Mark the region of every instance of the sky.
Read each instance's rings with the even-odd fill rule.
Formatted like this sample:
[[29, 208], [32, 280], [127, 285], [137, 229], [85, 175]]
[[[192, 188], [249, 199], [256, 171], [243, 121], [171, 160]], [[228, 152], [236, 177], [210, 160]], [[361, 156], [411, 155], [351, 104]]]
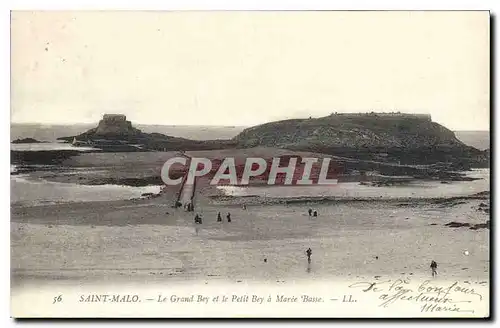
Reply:
[[124, 113], [133, 123], [175, 125], [254, 125], [280, 119], [326, 116], [333, 112], [387, 112], [430, 113], [433, 120], [452, 130], [490, 130], [489, 99], [489, 12], [336, 12], [332, 11], [286, 12], [104, 12], [50, 11], [36, 12], [14, 11], [11, 15], [11, 122], [16, 123], [33, 122], [55, 124], [88, 123], [97, 122], [104, 113]]

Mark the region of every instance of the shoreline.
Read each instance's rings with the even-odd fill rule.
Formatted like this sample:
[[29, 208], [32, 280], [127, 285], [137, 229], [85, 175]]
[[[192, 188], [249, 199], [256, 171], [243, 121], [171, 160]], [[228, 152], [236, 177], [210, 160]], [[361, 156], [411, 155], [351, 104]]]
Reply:
[[375, 203], [401, 204], [401, 206], [406, 206], [426, 204], [439, 204], [463, 200], [489, 200], [489, 190], [464, 196], [436, 197], [381, 197], [328, 197], [322, 196], [284, 197], [280, 198], [253, 196], [235, 196], [217, 195], [209, 197], [218, 202], [213, 205], [255, 205], [300, 204], [306, 204], [310, 203], [315, 204], [322, 203], [326, 204], [331, 203], [356, 203], [360, 202]]
[[[102, 167], [107, 170], [111, 176], [96, 176], [92, 180], [83, 174], [66, 181], [94, 185], [110, 183], [134, 186], [144, 186], [161, 182], [161, 169], [166, 159], [179, 155], [176, 151], [163, 152], [159, 151], [109, 152], [86, 150], [75, 150], [53, 150], [25, 151], [11, 150], [11, 165], [15, 165], [18, 172], [38, 174], [42, 172], [64, 173], [73, 169], [86, 168], [90, 171], [95, 167]], [[191, 157], [205, 157], [218, 161], [224, 158], [231, 157], [235, 158], [237, 163], [249, 157], [260, 157], [269, 160], [277, 156], [282, 157], [297, 156], [301, 157], [332, 158], [337, 165], [343, 168], [342, 174], [338, 174], [339, 183], [351, 181], [357, 182], [366, 181], [378, 182], [381, 178], [383, 183], [400, 183], [392, 180], [402, 176], [407, 176], [413, 181], [470, 181], [475, 180], [457, 171], [471, 171], [473, 164], [464, 166], [453, 162], [416, 165], [402, 164], [388, 161], [348, 157], [323, 153], [308, 152], [277, 148], [258, 147], [256, 148], [227, 148], [211, 150], [198, 150], [188, 151]], [[133, 163], [145, 169], [146, 172], [139, 174], [122, 165], [125, 160], [129, 165]], [[367, 175], [360, 175], [360, 172], [377, 172], [383, 178]], [[489, 168], [489, 165], [477, 165], [477, 168]], [[58, 181], [60, 177], [49, 177]], [[181, 175], [181, 170], [176, 173]], [[257, 186], [261, 181], [256, 181]]]
[[[195, 197], [197, 203], [213, 206], [232, 206], [245, 205], [249, 206], [258, 205], [270, 206], [275, 205], [327, 204], [332, 203], [342, 204], [357, 203], [375, 203], [398, 204], [401, 206], [416, 206], [426, 204], [441, 204], [449, 206], [453, 206], [453, 202], [457, 202], [465, 200], [490, 200], [490, 191], [486, 190], [462, 196], [408, 197], [385, 197], [381, 196], [375, 197], [341, 196], [308, 196], [286, 197], [264, 197], [256, 195], [250, 195], [236, 196], [228, 195], [218, 189], [204, 186], [206, 188], [199, 188]], [[179, 188], [164, 188], [160, 185], [149, 185], [146, 187], [158, 187], [162, 189], [157, 193], [143, 193], [140, 197], [136, 197], [113, 200], [106, 200], [98, 201], [94, 200], [84, 201], [74, 201], [70, 200], [57, 202], [47, 201], [41, 201], [47, 204], [40, 203], [35, 205], [25, 204], [21, 201], [11, 203], [11, 209], [19, 208], [60, 206], [63, 208], [81, 204], [85, 206], [92, 206], [102, 204], [111, 205], [116, 204], [123, 205], [136, 205], [142, 203], [148, 204], [148, 201], [152, 199], [161, 198], [169, 207], [173, 207], [177, 198]], [[99, 186], [142, 188], [142, 186], [133, 186], [110, 184], [104, 185], [81, 185], [86, 187]], [[64, 185], [66, 183], [60, 182], [48, 182], [51, 183], [60, 183]]]
[[[490, 190], [474, 191], [472, 189], [469, 194], [444, 195], [440, 193], [433, 196], [425, 195], [397, 196], [399, 186], [380, 187], [359, 185], [354, 183], [349, 183], [352, 187], [347, 187], [345, 195], [309, 195], [293, 196], [293, 188], [304, 190], [318, 188], [325, 188], [320, 185], [306, 186], [271, 186], [271, 190], [277, 188], [284, 188], [288, 193], [282, 196], [270, 195], [265, 195], [266, 186], [256, 186], [252, 185], [246, 186], [254, 190], [263, 188], [264, 194], [248, 194], [232, 195], [217, 186], [210, 185], [208, 179], [198, 178], [198, 183], [195, 202], [204, 205], [216, 206], [261, 205], [325, 204], [332, 203], [342, 204], [367, 202], [376, 203], [401, 204], [401, 206], [416, 206], [420, 204], [429, 204], [450, 203], [473, 199], [490, 200]], [[106, 203], [110, 204], [121, 203], [132, 205], [138, 202], [146, 202], [153, 199], [158, 199], [168, 205], [174, 205], [179, 194], [180, 186], [165, 186], [157, 182], [149, 184], [136, 183], [141, 178], [123, 178], [129, 182], [133, 181], [132, 185], [128, 184], [117, 184], [115, 178], [106, 178], [106, 183], [88, 183], [96, 178], [92, 174], [105, 175], [108, 171], [99, 169], [89, 172], [84, 169], [73, 171], [64, 175], [54, 175], [53, 171], [45, 171], [35, 175], [20, 173], [11, 175], [11, 183], [20, 179], [20, 183], [52, 184], [66, 188], [71, 188], [81, 186], [90, 189], [94, 187], [127, 188], [137, 188], [138, 196], [111, 200], [75, 200], [71, 199], [65, 200], [42, 200], [37, 204], [30, 204], [31, 200], [11, 202], [11, 208], [21, 208], [47, 206], [69, 206], [81, 203], [91, 206]], [[455, 183], [467, 183], [465, 182], [455, 182], [451, 184], [436, 185], [440, 188], [445, 187], [453, 187]], [[414, 187], [410, 185], [402, 188], [418, 190], [419, 185]], [[363, 195], [367, 191], [372, 194], [380, 191], [381, 195]], [[159, 192], [150, 192], [147, 188], [159, 188]]]

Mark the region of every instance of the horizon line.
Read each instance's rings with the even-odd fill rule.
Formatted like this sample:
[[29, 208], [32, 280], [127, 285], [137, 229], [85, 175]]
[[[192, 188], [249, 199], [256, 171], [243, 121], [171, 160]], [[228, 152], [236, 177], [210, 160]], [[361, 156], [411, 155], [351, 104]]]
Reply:
[[[100, 121], [94, 121], [92, 122], [67, 122], [63, 123], [59, 122], [10, 122], [10, 125], [23, 125], [21, 124], [28, 125], [58, 125], [62, 126], [73, 125], [81, 125], [98, 124]], [[163, 126], [200, 126], [223, 127], [249, 127], [254, 125], [222, 125], [200, 124], [166, 124], [150, 123], [132, 122], [133, 125], [140, 125]], [[263, 122], [258, 124], [264, 124]]]
[[[259, 125], [266, 124], [266, 123], [260, 123], [253, 125], [222, 125], [200, 124], [169, 124], [147, 123], [139, 123], [132, 123], [136, 125], [163, 126], [180, 127], [178, 126], [191, 127], [201, 127], [199, 126], [208, 127], [228, 127], [233, 128], [239, 127], [244, 128], [251, 127]], [[38, 122], [10, 122], [10, 125], [51, 125], [60, 126], [83, 125], [98, 124], [98, 122], [83, 122], [74, 123], [70, 122], [66, 123], [60, 123]], [[491, 132], [489, 128], [487, 129], [449, 129], [455, 132], [457, 131], [466, 132]], [[269, 123], [277, 121], [266, 122]]]

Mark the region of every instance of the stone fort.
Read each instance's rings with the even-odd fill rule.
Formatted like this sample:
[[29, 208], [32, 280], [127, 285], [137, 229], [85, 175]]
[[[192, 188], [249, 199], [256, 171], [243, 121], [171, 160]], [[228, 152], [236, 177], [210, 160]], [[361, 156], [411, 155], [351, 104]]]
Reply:
[[355, 113], [338, 113], [336, 112], [331, 114], [331, 116], [339, 116], [350, 117], [348, 116], [357, 117], [362, 116], [385, 117], [393, 117], [408, 118], [419, 119], [428, 121], [432, 121], [432, 118], [430, 114], [415, 114], [411, 113], [391, 112], [377, 112]]

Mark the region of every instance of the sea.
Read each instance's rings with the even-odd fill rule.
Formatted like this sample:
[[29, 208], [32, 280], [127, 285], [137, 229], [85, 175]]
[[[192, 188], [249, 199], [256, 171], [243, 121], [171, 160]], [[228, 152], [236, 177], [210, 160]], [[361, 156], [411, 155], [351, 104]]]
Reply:
[[[356, 183], [345, 183], [338, 187], [315, 187], [314, 192], [309, 186], [301, 190], [294, 186], [292, 194], [286, 187], [267, 187], [249, 188], [227, 187], [222, 189], [227, 195], [240, 196], [257, 195], [269, 197], [285, 197], [308, 196], [313, 192], [315, 196], [374, 197], [429, 197], [456, 196], [489, 190], [489, 169], [481, 169], [466, 173], [482, 179], [470, 182], [455, 182], [451, 184], [429, 183], [417, 184], [401, 187], [373, 187], [361, 186]], [[115, 185], [84, 186], [72, 183], [51, 182], [39, 179], [35, 179], [29, 174], [17, 174], [17, 167], [11, 164], [11, 204], [31, 206], [70, 202], [105, 201], [136, 198], [145, 193], [155, 193], [159, 191], [161, 186], [136, 187]], [[24, 144], [11, 144], [11, 149], [28, 151], [77, 149], [83, 151], [91, 149], [82, 147], [74, 148], [69, 144], [58, 141], [57, 138], [81, 133], [95, 126], [95, 124], [61, 125], [29, 124], [11, 124], [11, 141], [21, 138], [33, 138], [44, 143]], [[226, 139], [234, 137], [246, 127], [242, 126], [186, 126], [164, 125], [140, 125], [136, 127], [147, 133], [157, 132], [177, 137], [189, 138], [194, 140], [221, 139]], [[488, 131], [457, 131], [456, 136], [465, 143], [480, 149], [488, 149], [490, 145], [490, 135]]]

